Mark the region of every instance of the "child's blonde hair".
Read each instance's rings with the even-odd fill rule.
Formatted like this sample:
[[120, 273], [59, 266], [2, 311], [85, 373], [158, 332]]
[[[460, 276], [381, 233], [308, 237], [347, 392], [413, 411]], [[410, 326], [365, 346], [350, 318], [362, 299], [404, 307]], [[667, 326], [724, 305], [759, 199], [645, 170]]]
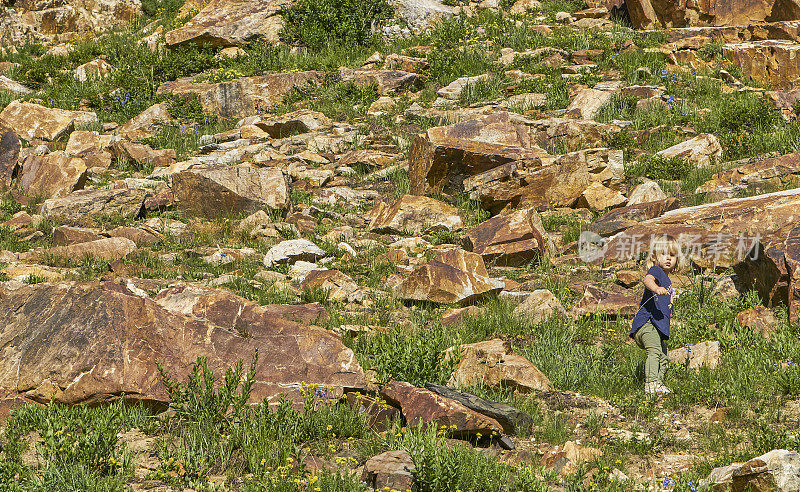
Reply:
[[646, 264], [648, 269], [655, 265], [656, 265], [656, 257], [660, 254], [669, 254], [676, 257], [676, 264], [672, 271], [677, 271], [683, 267], [683, 257], [681, 245], [675, 237], [666, 234], [661, 236], [653, 238], [650, 243], [650, 250]]

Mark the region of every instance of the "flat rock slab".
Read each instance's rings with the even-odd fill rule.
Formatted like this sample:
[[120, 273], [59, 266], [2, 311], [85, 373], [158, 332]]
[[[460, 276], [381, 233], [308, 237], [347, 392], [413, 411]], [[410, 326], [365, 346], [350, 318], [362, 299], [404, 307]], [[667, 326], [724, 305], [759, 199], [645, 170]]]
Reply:
[[282, 264], [293, 264], [299, 261], [313, 262], [326, 256], [326, 252], [310, 241], [305, 239], [296, 239], [292, 240], [285, 240], [273, 246], [266, 254], [263, 261], [267, 268]]
[[278, 14], [280, 10], [295, 3], [291, 0], [214, 0], [205, 5], [201, 11], [181, 27], [167, 32], [165, 38], [167, 45], [172, 47], [191, 42], [201, 45], [207, 43], [217, 46], [232, 46], [251, 41], [259, 40], [274, 44], [279, 41], [279, 32], [283, 26], [283, 21]]
[[50, 108], [36, 104], [14, 100], [0, 114], [0, 124], [13, 130], [19, 137], [29, 141], [35, 138], [52, 141], [64, 136], [77, 126], [90, 124], [99, 122], [97, 116], [94, 112], [71, 111], [54, 108]]
[[697, 188], [696, 193], [711, 193], [713, 197], [731, 198], [736, 194], [743, 191], [756, 191], [769, 188], [793, 186], [800, 183], [800, 152], [789, 154], [750, 163], [714, 174], [707, 182]]
[[371, 221], [369, 227], [370, 231], [386, 234], [409, 233], [417, 234], [437, 230], [452, 231], [460, 229], [463, 225], [462, 221], [455, 207], [429, 197], [412, 195], [405, 195], [390, 206], [381, 201], [371, 212], [374, 217]]
[[45, 251], [52, 255], [72, 260], [79, 260], [85, 257], [90, 257], [103, 260], [112, 261], [129, 257], [137, 251], [136, 243], [130, 239], [122, 237], [111, 237], [96, 240], [51, 248]]
[[460, 388], [482, 384], [497, 388], [511, 388], [521, 392], [546, 391], [552, 387], [548, 378], [535, 365], [525, 358], [513, 352], [509, 342], [498, 339], [494, 339], [456, 347], [453, 351], [460, 351], [462, 355], [449, 380], [448, 385]]
[[441, 396], [427, 389], [417, 388], [407, 382], [391, 381], [381, 391], [381, 396], [390, 403], [400, 407], [405, 418], [407, 426], [415, 426], [420, 423], [429, 424], [434, 424], [441, 428], [446, 429], [453, 435], [464, 437], [474, 435], [479, 433], [486, 436], [503, 431], [502, 426], [496, 420], [472, 410], [460, 403]]
[[513, 435], [522, 430], [530, 429], [533, 424], [533, 420], [531, 416], [524, 412], [512, 406], [503, 403], [493, 402], [482, 398], [472, 394], [448, 387], [427, 383], [425, 388], [441, 396], [456, 401], [477, 412], [488, 416], [499, 422], [503, 427], [505, 433]]
[[679, 206], [679, 200], [675, 198], [667, 198], [667, 199], [633, 205], [629, 205], [612, 210], [601, 216], [594, 222], [588, 226], [588, 230], [595, 232], [603, 236], [609, 236], [618, 233], [643, 221], [658, 217], [671, 210], [676, 210]]
[[175, 380], [184, 381], [197, 357], [205, 356], [218, 377], [241, 358], [247, 366], [257, 348], [259, 356], [251, 400], [277, 403], [280, 394], [284, 394], [298, 405], [302, 402], [301, 382], [329, 385], [332, 398], [340, 397], [344, 388], [364, 388], [363, 373], [352, 351], [343, 346], [339, 337], [325, 330], [302, 326], [267, 313], [262, 307], [226, 291], [185, 284], [171, 287], [152, 299], [137, 296], [123, 286], [111, 283], [75, 283], [41, 284], [14, 288], [9, 283], [0, 285], [0, 311], [7, 313], [0, 330], [0, 343], [3, 347], [0, 369], [0, 388], [39, 402], [78, 403], [96, 403], [116, 398], [124, 393], [126, 398], [168, 403], [156, 365], [159, 361]]
[[545, 233], [541, 219], [535, 209], [524, 209], [503, 215], [499, 215], [485, 221], [470, 231], [467, 236], [470, 250], [483, 256], [484, 261], [493, 262], [500, 265], [521, 266], [541, 256], [546, 252]]
[[96, 190], [83, 190], [74, 192], [61, 198], [53, 198], [45, 201], [42, 207], [42, 215], [46, 216], [63, 225], [82, 226], [90, 226], [95, 224], [97, 219], [112, 217], [119, 217], [127, 219], [132, 219], [138, 216], [142, 209], [147, 192], [140, 189], [100, 189]]
[[280, 169], [272, 167], [258, 168], [243, 166], [210, 165], [196, 167], [173, 175], [173, 192], [179, 210], [186, 214], [202, 217], [215, 217], [221, 215], [251, 214], [259, 210], [286, 210], [290, 203], [290, 194], [288, 178]]
[[84, 159], [68, 155], [63, 151], [57, 151], [41, 156], [31, 155], [23, 161], [18, 181], [20, 186], [28, 196], [36, 196], [48, 198], [57, 197], [62, 197], [72, 192], [83, 188], [86, 180], [87, 165]]
[[687, 344], [683, 347], [668, 351], [668, 355], [671, 362], [677, 364], [686, 364], [689, 369], [698, 369], [702, 366], [712, 369], [716, 368], [721, 358], [720, 342], [716, 341], [706, 341], [693, 344]]
[[632, 295], [619, 294], [606, 291], [596, 286], [590, 284], [586, 286], [583, 297], [573, 306], [572, 314], [574, 318], [590, 315], [621, 316], [632, 316], [638, 311], [639, 305], [639, 299]]

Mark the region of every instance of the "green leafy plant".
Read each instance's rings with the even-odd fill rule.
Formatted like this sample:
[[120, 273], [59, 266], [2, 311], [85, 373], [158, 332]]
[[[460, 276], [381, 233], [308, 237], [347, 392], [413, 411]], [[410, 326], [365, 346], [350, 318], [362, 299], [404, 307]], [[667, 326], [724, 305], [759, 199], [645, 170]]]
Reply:
[[392, 18], [393, 10], [385, 0], [301, 0], [283, 12], [285, 24], [282, 33], [284, 39], [291, 42], [300, 42], [313, 49], [319, 51], [331, 45], [343, 43], [347, 45], [365, 46], [376, 43], [372, 29], [383, 21]]

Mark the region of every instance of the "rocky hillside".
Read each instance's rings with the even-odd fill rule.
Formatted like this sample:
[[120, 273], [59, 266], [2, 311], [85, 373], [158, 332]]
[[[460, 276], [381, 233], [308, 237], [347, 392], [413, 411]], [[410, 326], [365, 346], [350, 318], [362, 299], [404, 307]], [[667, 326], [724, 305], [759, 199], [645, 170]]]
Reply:
[[[800, 254], [800, 4], [795, 0], [684, 2], [661, 0], [388, 0], [124, 0], [39, 2], [18, 0], [0, 9], [0, 491], [365, 491], [800, 490]], [[680, 239], [687, 264], [671, 277], [676, 290], [665, 398], [643, 392], [644, 354], [627, 336], [640, 302], [650, 242], [666, 234]]]

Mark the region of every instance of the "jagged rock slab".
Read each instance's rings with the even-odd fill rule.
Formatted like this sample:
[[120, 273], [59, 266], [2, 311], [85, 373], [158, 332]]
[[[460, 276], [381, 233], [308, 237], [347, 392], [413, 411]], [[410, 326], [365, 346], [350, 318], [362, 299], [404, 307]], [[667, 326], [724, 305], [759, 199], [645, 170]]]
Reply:
[[35, 138], [47, 140], [55, 140], [71, 131], [77, 126], [90, 124], [99, 122], [97, 116], [94, 112], [72, 111], [54, 108], [49, 108], [36, 104], [14, 100], [0, 114], [0, 124], [13, 130], [19, 137], [29, 141]]
[[679, 206], [679, 200], [675, 198], [666, 198], [668, 199], [622, 207], [612, 210], [598, 218], [595, 222], [590, 225], [588, 229], [603, 236], [609, 236], [620, 232], [628, 228], [635, 226], [643, 221], [659, 217], [668, 211], [677, 209]]
[[482, 256], [460, 250], [449, 250], [438, 255], [432, 260], [415, 270], [398, 285], [394, 289], [396, 295], [402, 299], [412, 301], [427, 301], [436, 303], [447, 304], [458, 302], [463, 304], [467, 304], [484, 297], [498, 293], [504, 288], [504, 282], [498, 279], [489, 278]]
[[800, 44], [794, 41], [778, 40], [766, 40], [727, 44], [723, 46], [723, 54], [725, 58], [742, 69], [743, 73], [757, 81], [777, 89], [790, 89], [797, 86], [797, 82], [800, 77]]
[[47, 198], [62, 197], [74, 191], [82, 189], [85, 183], [87, 167], [85, 162], [82, 158], [70, 156], [65, 151], [57, 151], [41, 156], [31, 155], [23, 161], [19, 175], [18, 180], [20, 186], [28, 196], [35, 196]]
[[436, 230], [452, 231], [461, 229], [463, 224], [456, 208], [440, 201], [425, 196], [405, 195], [390, 206], [380, 201], [372, 211], [373, 217], [369, 226], [370, 231], [387, 234], [395, 233], [411, 233], [416, 234]]
[[18, 162], [21, 145], [18, 137], [14, 131], [8, 128], [0, 127], [0, 189], [9, 186], [14, 175]]
[[451, 375], [448, 385], [460, 388], [481, 384], [497, 388], [512, 388], [521, 392], [545, 391], [550, 389], [550, 381], [535, 365], [525, 358], [513, 352], [509, 342], [498, 339], [491, 340], [464, 345], [452, 349], [462, 353], [461, 359]]
[[800, 152], [789, 154], [750, 163], [731, 169], [714, 174], [709, 181], [697, 188], [696, 193], [710, 193], [716, 196], [731, 198], [736, 194], [745, 190], [754, 191], [787, 186], [800, 183]]
[[531, 416], [524, 412], [512, 406], [503, 403], [493, 402], [482, 398], [475, 395], [452, 388], [429, 383], [426, 383], [425, 388], [446, 398], [456, 401], [477, 412], [490, 417], [499, 422], [503, 427], [504, 432], [508, 434], [516, 434], [519, 430], [528, 429], [532, 426], [533, 420]]
[[207, 43], [217, 46], [232, 46], [258, 40], [276, 44], [279, 40], [279, 33], [283, 26], [280, 10], [293, 4], [293, 0], [213, 0], [204, 6], [202, 10], [184, 25], [165, 34], [166, 44], [171, 47], [190, 42], [201, 45]]
[[456, 436], [467, 436], [479, 433], [488, 437], [492, 432], [501, 433], [503, 429], [499, 422], [489, 417], [474, 411], [460, 403], [441, 396], [427, 389], [417, 388], [407, 382], [391, 381], [381, 391], [381, 397], [390, 403], [401, 408], [407, 426], [415, 426], [421, 422], [426, 424], [431, 423], [449, 431]]
[[678, 28], [692, 26], [737, 26], [753, 24], [766, 21], [787, 21], [800, 19], [800, 3], [795, 0], [727, 0], [723, 2], [675, 2], [671, 0], [626, 0], [626, 4], [632, 24], [639, 29], [666, 27]]
[[620, 316], [632, 316], [638, 311], [639, 305], [639, 298], [632, 295], [627, 295], [609, 292], [598, 287], [590, 284], [585, 289], [583, 296], [573, 308], [572, 312], [573, 318], [578, 318], [582, 316], [591, 315]]
[[234, 215], [243, 213], [251, 214], [259, 210], [286, 210], [290, 203], [290, 190], [287, 176], [279, 169], [274, 167], [260, 168], [241, 166], [210, 165], [195, 167], [173, 175], [173, 191], [179, 210], [187, 214], [204, 217], [214, 217], [223, 214]]
[[757, 492], [779, 491], [787, 492], [800, 490], [800, 455], [795, 451], [776, 449], [744, 463], [735, 463], [722, 467], [714, 468], [706, 479], [700, 481], [700, 487], [712, 490], [729, 490], [742, 491], [749, 490]]
[[525, 264], [540, 256], [544, 255], [546, 251], [545, 234], [541, 219], [536, 211], [532, 209], [523, 209], [503, 215], [496, 216], [482, 223], [470, 231], [465, 239], [468, 243], [466, 249], [481, 255], [485, 261], [503, 265], [520, 266]]
[[197, 357], [204, 356], [217, 375], [241, 359], [248, 365], [255, 350], [260, 350], [251, 401], [267, 400], [275, 404], [282, 393], [298, 404], [302, 401], [301, 382], [331, 386], [332, 397], [341, 396], [343, 388], [363, 388], [363, 373], [351, 350], [344, 347], [337, 336], [325, 330], [302, 326], [265, 313], [263, 308], [226, 291], [187, 285], [172, 286], [152, 299], [137, 296], [123, 286], [111, 283], [63, 283], [26, 286], [15, 288], [0, 283], [0, 311], [7, 313], [0, 330], [3, 362], [0, 366], [0, 387], [39, 402], [80, 403], [98, 403], [124, 395], [128, 398], [168, 403], [155, 362], [160, 362], [173, 378], [183, 381]]
[[54, 198], [46, 200], [43, 205], [41, 213], [60, 224], [78, 226], [90, 226], [95, 224], [96, 219], [111, 217], [118, 217], [128, 219], [132, 219], [138, 216], [142, 210], [143, 204], [147, 194], [143, 189], [99, 189], [97, 190], [83, 190], [74, 192], [61, 198]]

